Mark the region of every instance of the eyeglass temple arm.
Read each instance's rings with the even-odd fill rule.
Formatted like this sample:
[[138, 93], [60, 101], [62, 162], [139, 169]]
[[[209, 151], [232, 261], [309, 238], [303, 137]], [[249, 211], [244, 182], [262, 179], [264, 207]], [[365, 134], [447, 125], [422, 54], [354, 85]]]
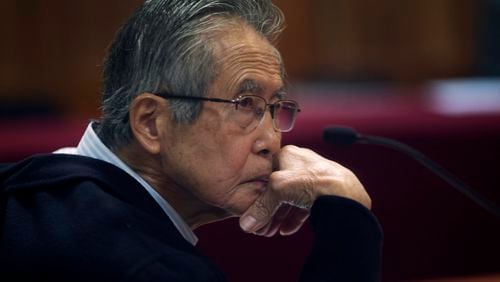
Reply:
[[234, 100], [229, 100], [217, 98], [200, 97], [192, 96], [186, 96], [176, 95], [172, 95], [166, 92], [162, 92], [155, 94], [165, 99], [179, 99], [196, 100], [200, 100], [225, 103], [230, 103], [234, 104], [238, 102]]

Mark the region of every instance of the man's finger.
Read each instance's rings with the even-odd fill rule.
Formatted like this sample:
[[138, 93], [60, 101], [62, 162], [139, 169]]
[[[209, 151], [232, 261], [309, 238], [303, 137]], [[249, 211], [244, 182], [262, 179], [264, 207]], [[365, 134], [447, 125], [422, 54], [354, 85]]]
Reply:
[[275, 213], [271, 221], [266, 225], [262, 228], [256, 231], [255, 234], [260, 236], [271, 237], [275, 235], [281, 228], [281, 224], [285, 221], [287, 217], [289, 212], [292, 208], [290, 205], [282, 204]]
[[280, 234], [283, 236], [291, 235], [297, 232], [302, 226], [307, 219], [309, 215], [309, 211], [301, 208], [293, 207], [289, 214], [287, 218], [280, 226]]
[[278, 198], [274, 196], [274, 194], [271, 189], [269, 189], [260, 196], [240, 218], [240, 227], [246, 232], [250, 233], [254, 233], [263, 227], [271, 221], [275, 212], [280, 207], [280, 202]]

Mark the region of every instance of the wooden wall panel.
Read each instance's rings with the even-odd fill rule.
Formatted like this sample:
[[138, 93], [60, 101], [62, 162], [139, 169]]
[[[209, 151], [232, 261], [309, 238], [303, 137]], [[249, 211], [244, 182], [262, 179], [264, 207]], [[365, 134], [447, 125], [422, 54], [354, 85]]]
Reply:
[[[355, 0], [276, 0], [276, 4], [284, 10], [288, 27], [283, 35], [279, 48], [283, 54], [291, 80], [387, 79], [397, 81], [420, 81], [431, 78], [470, 74], [474, 63], [475, 11], [478, 0], [428, 0], [410, 1], [388, 0], [371, 1]], [[59, 107], [73, 113], [97, 112], [99, 101], [101, 64], [107, 47], [118, 27], [142, 0], [71, 0], [2, 0], [1, 4], [0, 31], [2, 35], [0, 47], [0, 103], [9, 100], [30, 100], [34, 96], [53, 101]]]
[[41, 0], [19, 1], [3, 1], [2, 9], [6, 15], [1, 19], [1, 24], [5, 29], [5, 42], [1, 44], [0, 85], [0, 97], [6, 100], [29, 100], [35, 97], [44, 97], [69, 112], [84, 113], [90, 111], [96, 112], [99, 102], [99, 97], [101, 64], [107, 47], [115, 32], [123, 21], [133, 10], [140, 1], [129, 1], [111, 0], [103, 1], [93, 0], [79, 1], [51, 0]]
[[310, 70], [315, 68], [319, 53], [316, 52], [317, 33], [315, 32], [316, 26], [315, 6], [311, 4], [315, 1], [293, 0], [278, 0], [274, 3], [282, 9], [286, 19], [286, 28], [280, 39], [279, 48], [283, 56], [288, 73], [294, 78], [301, 76]]
[[[311, 2], [309, 10], [301, 16], [311, 19], [303, 19], [311, 28], [301, 33], [300, 29], [285, 35], [292, 35], [296, 38], [305, 38], [313, 42], [303, 46], [311, 48], [301, 51], [317, 54], [312, 58], [311, 68], [294, 69], [290, 72], [297, 77], [307, 77], [315, 79], [387, 79], [399, 81], [418, 81], [431, 78], [470, 74], [474, 63], [475, 42], [474, 41], [476, 28], [475, 24], [478, 1], [468, 0], [431, 0], [409, 1], [390, 0], [376, 1], [350, 0], [317, 0]], [[290, 61], [296, 58], [284, 56]], [[287, 46], [283, 45], [285, 55]]]

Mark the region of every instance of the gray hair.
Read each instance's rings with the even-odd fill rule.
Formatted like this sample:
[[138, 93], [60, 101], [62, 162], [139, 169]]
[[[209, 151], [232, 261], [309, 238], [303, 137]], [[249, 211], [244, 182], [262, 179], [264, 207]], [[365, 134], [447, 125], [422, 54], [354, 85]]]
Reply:
[[[215, 63], [213, 38], [218, 32], [226, 30], [233, 24], [244, 24], [252, 28], [274, 45], [283, 28], [284, 20], [282, 12], [269, 0], [146, 0], [120, 29], [108, 52], [103, 71], [103, 97], [102, 106], [103, 116], [96, 131], [103, 142], [112, 149], [128, 144], [133, 138], [129, 122], [129, 106], [135, 97], [144, 92], [155, 93], [166, 91], [170, 94], [192, 96], [205, 96], [208, 87], [217, 75]], [[170, 100], [173, 121], [187, 124], [196, 120], [201, 109], [201, 102], [186, 100]]]

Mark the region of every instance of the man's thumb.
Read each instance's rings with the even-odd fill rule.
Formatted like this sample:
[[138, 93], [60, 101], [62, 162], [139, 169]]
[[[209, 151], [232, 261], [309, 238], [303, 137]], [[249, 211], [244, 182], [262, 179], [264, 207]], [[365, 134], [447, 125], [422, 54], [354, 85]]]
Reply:
[[251, 233], [255, 232], [267, 224], [271, 221], [274, 214], [279, 207], [280, 202], [276, 200], [268, 190], [259, 197], [240, 218], [240, 227], [246, 232]]

